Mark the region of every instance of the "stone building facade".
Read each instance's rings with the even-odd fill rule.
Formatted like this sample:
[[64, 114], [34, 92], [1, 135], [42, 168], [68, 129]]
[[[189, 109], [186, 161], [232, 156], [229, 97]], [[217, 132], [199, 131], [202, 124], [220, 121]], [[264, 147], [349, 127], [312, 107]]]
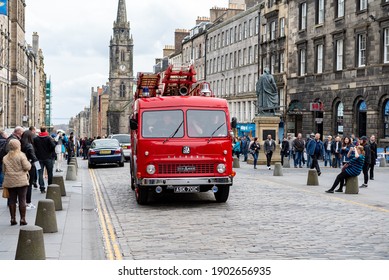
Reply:
[[318, 132], [324, 135], [376, 135], [381, 145], [386, 145], [389, 138], [389, 38], [389, 5], [388, 1], [339, 0], [335, 1], [314, 0], [289, 1], [289, 15], [288, 60], [288, 92], [287, 131], [291, 133], [305, 133]]
[[126, 5], [125, 0], [118, 0], [118, 6], [117, 17], [113, 27], [113, 35], [110, 41], [110, 55], [109, 78], [110, 97], [109, 102], [109, 109], [107, 113], [108, 119], [108, 134], [125, 133], [129, 133], [129, 119], [131, 112], [131, 107], [130, 103], [133, 97], [134, 74], [133, 71], [133, 39], [130, 33], [130, 24], [127, 20]]

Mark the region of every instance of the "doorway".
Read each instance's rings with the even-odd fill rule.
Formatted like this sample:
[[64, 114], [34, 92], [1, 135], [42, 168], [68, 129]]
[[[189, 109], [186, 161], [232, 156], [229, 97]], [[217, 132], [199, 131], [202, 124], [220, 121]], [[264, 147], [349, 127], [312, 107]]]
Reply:
[[366, 136], [367, 124], [367, 106], [365, 101], [361, 101], [359, 104], [358, 109], [358, 135], [359, 137]]

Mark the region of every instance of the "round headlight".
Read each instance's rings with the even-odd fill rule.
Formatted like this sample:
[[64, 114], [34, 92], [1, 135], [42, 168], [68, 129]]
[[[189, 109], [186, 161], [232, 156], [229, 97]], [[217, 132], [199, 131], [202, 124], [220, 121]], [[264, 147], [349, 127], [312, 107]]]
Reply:
[[224, 173], [226, 170], [226, 168], [225, 164], [218, 164], [217, 169], [218, 173]]
[[146, 171], [148, 174], [152, 175], [154, 174], [156, 170], [154, 165], [151, 164], [147, 166]]

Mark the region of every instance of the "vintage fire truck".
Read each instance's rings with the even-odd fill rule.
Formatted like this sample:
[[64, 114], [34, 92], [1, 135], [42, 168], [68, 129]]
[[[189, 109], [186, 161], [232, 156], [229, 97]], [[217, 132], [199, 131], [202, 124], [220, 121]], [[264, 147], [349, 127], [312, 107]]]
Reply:
[[223, 99], [215, 98], [209, 87], [208, 83], [196, 83], [194, 66], [174, 68], [171, 64], [166, 71], [160, 74], [139, 74], [133, 107], [133, 111], [130, 121], [132, 149], [130, 162], [131, 168], [131, 188], [135, 191], [136, 199], [139, 204], [147, 204], [150, 193], [192, 193], [212, 191], [217, 202], [227, 202], [230, 188], [234, 178], [232, 147], [233, 134], [231, 130], [230, 117], [227, 102]]

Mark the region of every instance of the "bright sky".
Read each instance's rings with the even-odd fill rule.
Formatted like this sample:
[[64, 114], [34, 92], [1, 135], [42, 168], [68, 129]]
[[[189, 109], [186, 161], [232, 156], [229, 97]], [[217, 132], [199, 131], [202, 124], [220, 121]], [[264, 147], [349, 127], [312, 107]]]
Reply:
[[[32, 32], [38, 32], [40, 39], [40, 47], [43, 51], [45, 59], [45, 71], [52, 82], [52, 123], [57, 124], [68, 123], [70, 117], [75, 116], [89, 104], [91, 88], [104, 85], [108, 82], [109, 60], [109, 42], [113, 32], [113, 23], [116, 19], [117, 14], [118, 0], [72, 0], [64, 1], [42, 0], [26, 0], [26, 42], [32, 45]], [[174, 32], [176, 28], [189, 29], [194, 27], [197, 16], [209, 16], [209, 9], [215, 6], [220, 7], [228, 7], [228, 0], [187, 0], [183, 1], [171, 0], [143, 0], [139, 1], [127, 0], [127, 15], [134, 41], [134, 73], [145, 71], [152, 71], [155, 59], [162, 56], [162, 50], [165, 45], [174, 45]]]

